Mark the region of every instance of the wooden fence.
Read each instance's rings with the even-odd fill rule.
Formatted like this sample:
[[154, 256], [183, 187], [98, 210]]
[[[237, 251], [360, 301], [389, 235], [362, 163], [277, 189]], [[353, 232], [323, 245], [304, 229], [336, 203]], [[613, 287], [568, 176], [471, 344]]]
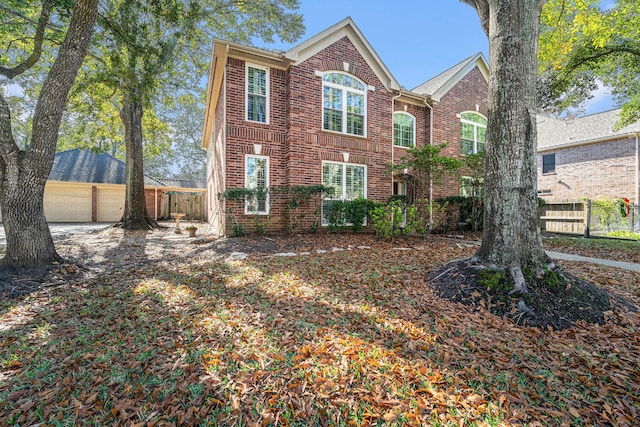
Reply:
[[184, 213], [185, 215], [184, 219], [189, 220], [206, 220], [205, 209], [205, 193], [187, 192], [181, 192], [172, 191], [163, 193], [161, 201], [160, 218], [171, 219], [171, 213]]
[[586, 203], [582, 201], [577, 202], [546, 202], [539, 210], [539, 223], [541, 231], [572, 234], [584, 234], [587, 226], [588, 218]]
[[608, 224], [604, 226], [598, 215], [600, 215], [591, 208], [592, 204], [590, 200], [572, 202], [546, 202], [543, 206], [539, 208], [539, 223], [541, 231], [581, 235], [588, 237], [590, 234], [595, 235], [607, 235], [609, 231], [621, 230], [638, 232], [640, 229], [640, 205], [631, 205], [627, 216], [624, 215], [608, 220]]

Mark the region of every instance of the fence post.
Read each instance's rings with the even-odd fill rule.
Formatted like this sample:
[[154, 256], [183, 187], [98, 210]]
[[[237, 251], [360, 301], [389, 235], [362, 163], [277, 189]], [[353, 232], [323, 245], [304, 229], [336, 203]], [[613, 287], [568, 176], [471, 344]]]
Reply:
[[587, 215], [586, 221], [586, 225], [584, 233], [584, 234], [585, 239], [590, 237], [590, 233], [591, 213], [591, 200], [587, 198], [586, 203], [586, 217]]

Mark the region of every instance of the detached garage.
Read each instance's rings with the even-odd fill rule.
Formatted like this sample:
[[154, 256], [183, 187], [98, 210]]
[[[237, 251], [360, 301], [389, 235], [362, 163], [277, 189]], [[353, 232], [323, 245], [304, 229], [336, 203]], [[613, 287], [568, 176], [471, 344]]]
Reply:
[[48, 181], [45, 187], [44, 198], [44, 204], [45, 214], [48, 222], [92, 222], [92, 189], [90, 185], [83, 184], [63, 183], [59, 183]]
[[[73, 149], [56, 154], [51, 172], [45, 188], [44, 199], [45, 214], [48, 222], [118, 222], [124, 213], [126, 164], [106, 153], [94, 153], [89, 150]], [[145, 193], [149, 214], [157, 220], [164, 215], [161, 211], [164, 193], [187, 192], [191, 194], [205, 194], [204, 181], [160, 180], [145, 176]], [[198, 219], [195, 212], [183, 212], [194, 219]], [[199, 214], [205, 211], [204, 206], [197, 208]], [[187, 183], [195, 188], [181, 186], [182, 183]], [[205, 200], [205, 196], [198, 199]]]

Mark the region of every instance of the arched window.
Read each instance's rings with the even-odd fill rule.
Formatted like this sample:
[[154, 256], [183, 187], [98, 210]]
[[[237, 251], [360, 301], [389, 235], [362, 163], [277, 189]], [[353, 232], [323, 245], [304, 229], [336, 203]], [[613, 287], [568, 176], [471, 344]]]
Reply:
[[394, 145], [396, 146], [410, 148], [415, 147], [415, 118], [410, 114], [402, 112], [395, 112], [393, 117], [394, 131]]
[[484, 151], [486, 140], [486, 135], [487, 119], [478, 113], [470, 112], [466, 112], [461, 114], [460, 113], [461, 131], [460, 137], [461, 143], [461, 154], [467, 155]]
[[325, 130], [361, 136], [366, 136], [366, 86], [358, 79], [348, 74], [337, 72], [328, 72], [323, 75], [323, 129]]

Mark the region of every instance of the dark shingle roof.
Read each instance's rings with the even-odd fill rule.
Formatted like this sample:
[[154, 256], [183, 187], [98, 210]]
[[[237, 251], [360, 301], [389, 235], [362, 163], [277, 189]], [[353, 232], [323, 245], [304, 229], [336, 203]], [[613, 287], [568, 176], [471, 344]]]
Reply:
[[[126, 181], [126, 164], [122, 161], [106, 153], [95, 153], [87, 149], [73, 149], [55, 154], [53, 166], [48, 179], [52, 181], [117, 184], [125, 185]], [[145, 186], [156, 187], [174, 187], [197, 188], [205, 188], [204, 181], [201, 186], [186, 187], [182, 185], [173, 184], [173, 182], [183, 181], [188, 184], [196, 180], [162, 180], [149, 177], [145, 175]]]
[[88, 150], [73, 149], [56, 154], [51, 172], [48, 180], [61, 181], [120, 184], [125, 184], [126, 167], [125, 163], [106, 153], [95, 153]]

